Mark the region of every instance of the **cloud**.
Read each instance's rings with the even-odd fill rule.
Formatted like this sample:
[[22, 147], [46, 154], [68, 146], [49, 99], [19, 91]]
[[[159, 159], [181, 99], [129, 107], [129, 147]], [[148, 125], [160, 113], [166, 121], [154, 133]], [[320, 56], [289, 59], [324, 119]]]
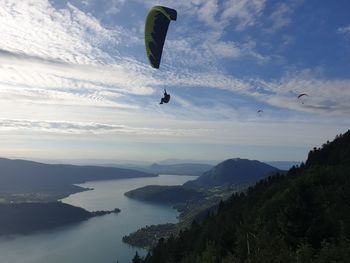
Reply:
[[242, 55], [242, 51], [237, 46], [234, 42], [217, 41], [217, 42], [207, 48], [211, 50], [214, 54], [220, 58], [237, 58], [241, 56]]
[[156, 84], [158, 80], [154, 80], [151, 75], [147, 75], [147, 70], [144, 66], [138, 67], [136, 63], [125, 63], [125, 66], [119, 65], [79, 65], [75, 64], [16, 53], [8, 53], [0, 52], [0, 59], [1, 63], [0, 70], [2, 77], [0, 81], [0, 100], [4, 101], [22, 102], [26, 102], [34, 104], [49, 104], [77, 106], [108, 107], [126, 109], [137, 109], [138, 105], [134, 103], [128, 103], [128, 99], [124, 96], [141, 95], [149, 95], [153, 93], [153, 89], [150, 84]]
[[236, 30], [243, 30], [248, 27], [254, 25], [256, 21], [262, 13], [265, 6], [265, 0], [229, 0], [224, 2], [224, 6], [223, 11], [221, 17], [222, 21], [226, 24], [233, 19], [237, 20], [236, 26]]
[[270, 29], [271, 31], [275, 31], [284, 27], [290, 24], [291, 23], [291, 19], [290, 15], [293, 13], [293, 9], [289, 8], [291, 7], [285, 3], [279, 3], [276, 8], [270, 16], [270, 18], [273, 22], [272, 26]]
[[271, 24], [268, 28], [265, 28], [265, 32], [272, 33], [274, 33], [279, 30], [292, 24], [292, 17], [298, 7], [302, 4], [304, 0], [291, 0], [282, 3], [278, 3], [275, 5], [273, 10], [271, 14], [269, 15], [268, 20]]
[[259, 64], [267, 63], [270, 59], [267, 55], [263, 55], [256, 51], [256, 43], [252, 40], [240, 43], [233, 41], [226, 41], [221, 39], [221, 34], [212, 31], [205, 33], [199, 37], [184, 37], [173, 39], [167, 43], [167, 49], [163, 50], [165, 58], [162, 58], [162, 67], [171, 65], [173, 69], [182, 67], [191, 68], [197, 72], [204, 71], [215, 71], [220, 74], [224, 71], [222, 65], [223, 60], [242, 61], [245, 59], [252, 59]]
[[[350, 80], [327, 80], [309, 73], [295, 73], [278, 80], [267, 81], [259, 79], [241, 79], [218, 72], [198, 72], [184, 69], [180, 70], [165, 69], [155, 75], [149, 74], [145, 66], [134, 64], [125, 64], [126, 69], [121, 66], [95, 66], [75, 65], [64, 62], [57, 62], [49, 60], [45, 60], [24, 56], [23, 60], [20, 54], [11, 55], [7, 53], [2, 59], [1, 70], [3, 74], [1, 82], [0, 99], [6, 101], [77, 106], [105, 107], [136, 110], [141, 109], [144, 102], [138, 101], [129, 96], [138, 95], [151, 95], [155, 87], [166, 86], [219, 89], [248, 96], [273, 106], [301, 112], [335, 114], [342, 115], [350, 113], [348, 103], [350, 96], [347, 88], [350, 84]], [[303, 106], [295, 98], [300, 93], [307, 93], [311, 96]], [[255, 88], [261, 86], [261, 90]]]
[[[199, 21], [203, 21], [207, 25], [216, 29], [222, 28], [230, 25], [231, 21], [233, 23], [236, 30], [240, 31], [255, 24], [262, 13], [265, 7], [266, 0], [226, 0], [222, 1], [216, 0], [202, 0], [180, 1], [174, 1], [166, 0], [162, 1], [162, 5], [168, 6], [177, 9], [181, 12], [181, 15], [195, 16]], [[143, 4], [148, 8], [154, 5], [160, 5], [158, 0], [150, 1], [134, 0]]]
[[89, 12], [93, 12], [98, 14], [109, 15], [114, 15], [120, 12], [121, 8], [125, 4], [126, 0], [85, 0], [81, 1], [73, 0], [72, 3], [75, 4], [79, 4], [80, 1], [85, 10]]
[[341, 34], [347, 37], [350, 37], [350, 25], [347, 26], [338, 28], [337, 31], [338, 34]]
[[86, 64], [107, 63], [113, 61], [113, 57], [102, 49], [107, 42], [109, 46], [117, 46], [123, 33], [121, 28], [115, 27], [113, 30], [102, 27], [98, 21], [93, 17], [84, 13], [71, 4], [67, 4], [66, 8], [62, 9], [56, 9], [47, 1], [36, 1], [32, 0], [24, 1], [20, 1], [4, 0], [0, 13], [0, 30], [2, 34], [0, 41], [1, 48], [8, 51], [16, 53], [24, 53], [29, 55], [61, 60], [67, 62], [81, 64]]
[[[195, 125], [183, 122], [181, 124], [183, 128], [175, 128], [147, 127], [116, 124], [110, 124], [95, 122], [79, 122], [57, 121], [30, 120], [12, 119], [0, 119], [0, 133], [5, 134], [28, 136], [32, 137], [39, 142], [41, 137], [46, 141], [50, 138], [60, 138], [57, 136], [67, 136], [71, 139], [84, 137], [93, 140], [98, 136], [100, 143], [106, 144], [120, 140], [124, 143], [130, 141], [137, 144], [140, 139], [143, 142], [154, 142], [154, 137], [158, 138], [155, 142], [168, 144], [179, 143], [202, 144], [229, 145], [233, 145], [232, 152], [236, 151], [234, 145], [257, 146], [298, 147], [310, 147], [317, 146], [320, 142], [331, 138], [346, 128], [346, 126], [337, 126], [330, 123], [316, 123], [296, 120], [292, 123], [283, 121], [279, 123], [269, 121], [260, 118], [260, 121], [229, 122], [225, 121], [198, 121]], [[138, 149], [144, 148], [138, 145]], [[206, 127], [216, 127], [209, 129]]]
[[31, 130], [43, 132], [60, 133], [74, 134], [85, 133], [92, 133], [94, 134], [110, 132], [117, 132], [123, 130], [125, 127], [121, 125], [108, 125], [96, 123], [90, 123], [86, 124], [82, 123], [64, 122], [35, 121], [27, 120], [8, 120], [0, 120], [1, 126], [1, 131], [16, 130]]
[[26, 131], [61, 134], [74, 134], [78, 135], [80, 134], [101, 135], [116, 134], [132, 136], [133, 135], [142, 135], [173, 136], [177, 137], [180, 136], [194, 136], [200, 132], [206, 131], [202, 129], [180, 129], [160, 128], [138, 127], [134, 127], [122, 125], [95, 123], [72, 122], [62, 121], [49, 121], [31, 120], [9, 119], [0, 119], [0, 132], [9, 131]]

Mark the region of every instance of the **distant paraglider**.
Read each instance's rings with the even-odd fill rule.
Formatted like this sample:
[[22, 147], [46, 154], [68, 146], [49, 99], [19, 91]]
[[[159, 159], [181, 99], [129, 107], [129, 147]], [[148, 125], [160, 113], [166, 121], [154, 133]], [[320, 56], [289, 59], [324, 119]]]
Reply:
[[257, 114], [260, 118], [262, 116], [264, 111], [260, 109], [258, 111], [257, 109]]
[[303, 104], [304, 104], [305, 100], [304, 102], [304, 98], [307, 96], [309, 96], [309, 95], [305, 93], [302, 93], [297, 96], [297, 97], [299, 101]]
[[[150, 65], [154, 68], [159, 69], [163, 50], [164, 45], [170, 21], [176, 21], [177, 17], [177, 11], [173, 9], [167, 7], [161, 6], [153, 6], [150, 10], [147, 16], [145, 24], [145, 36], [144, 36], [146, 52]], [[160, 104], [167, 103], [170, 101], [170, 95], [164, 89], [164, 96], [161, 100]]]

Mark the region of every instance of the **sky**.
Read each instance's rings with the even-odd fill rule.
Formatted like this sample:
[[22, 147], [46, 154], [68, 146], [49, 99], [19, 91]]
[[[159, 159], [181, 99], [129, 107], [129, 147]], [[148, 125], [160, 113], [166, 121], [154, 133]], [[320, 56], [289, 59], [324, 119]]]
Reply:
[[[325, 1], [313, 0], [180, 0], [176, 1], [110, 0], [0, 0], [0, 156], [16, 158], [62, 160], [124, 160], [153, 161], [171, 158], [198, 160], [221, 160], [238, 157], [268, 161], [304, 161], [310, 148], [317, 147], [350, 129], [350, 117], [350, 0]], [[178, 10], [177, 20], [170, 23], [160, 68], [155, 70], [148, 64], [144, 44], [144, 23], [149, 9], [155, 5], [163, 5]], [[171, 102], [165, 105], [158, 105], [165, 87], [171, 95]], [[300, 93], [306, 93], [302, 100], [296, 98]]]

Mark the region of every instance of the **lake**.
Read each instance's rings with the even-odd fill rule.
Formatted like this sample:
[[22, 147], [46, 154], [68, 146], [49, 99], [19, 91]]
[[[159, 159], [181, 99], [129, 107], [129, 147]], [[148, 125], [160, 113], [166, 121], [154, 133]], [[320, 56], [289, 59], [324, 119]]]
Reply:
[[170, 206], [166, 205], [152, 204], [130, 199], [124, 196], [124, 192], [147, 185], [178, 185], [198, 177], [191, 176], [161, 175], [157, 177], [124, 179], [108, 181], [95, 181], [78, 185], [94, 190], [74, 194], [62, 200], [66, 203], [84, 208], [90, 211], [103, 210], [111, 210], [115, 208], [121, 208], [121, 213], [92, 218], [88, 220], [51, 230], [38, 232], [33, 234], [5, 237], [0, 238], [0, 263], [117, 263], [130, 263], [137, 250], [140, 255], [144, 255], [145, 251], [137, 248], [133, 248], [122, 242], [122, 237], [146, 225], [166, 223], [173, 223], [177, 221], [178, 212]]

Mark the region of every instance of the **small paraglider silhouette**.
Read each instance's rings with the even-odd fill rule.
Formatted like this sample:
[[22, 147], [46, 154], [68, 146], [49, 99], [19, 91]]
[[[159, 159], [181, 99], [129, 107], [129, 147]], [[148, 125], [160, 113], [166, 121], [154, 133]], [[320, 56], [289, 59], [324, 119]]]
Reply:
[[161, 100], [160, 104], [167, 103], [170, 101], [170, 94], [167, 93], [166, 89], [164, 89], [164, 96], [165, 97], [161, 98]]
[[260, 118], [261, 117], [264, 111], [262, 109], [258, 109], [260, 110], [257, 110], [257, 114]]
[[302, 98], [306, 96], [310, 96], [309, 95], [305, 93], [302, 93], [297, 96], [298, 100], [300, 100], [302, 104], [304, 104], [304, 100]]

